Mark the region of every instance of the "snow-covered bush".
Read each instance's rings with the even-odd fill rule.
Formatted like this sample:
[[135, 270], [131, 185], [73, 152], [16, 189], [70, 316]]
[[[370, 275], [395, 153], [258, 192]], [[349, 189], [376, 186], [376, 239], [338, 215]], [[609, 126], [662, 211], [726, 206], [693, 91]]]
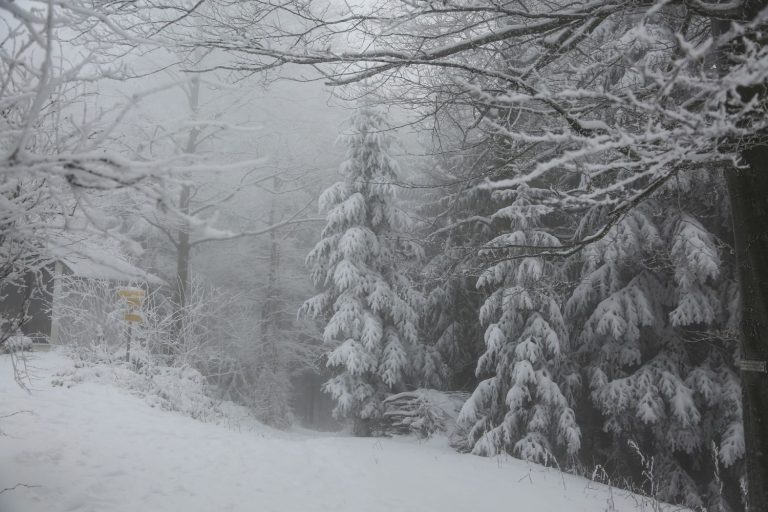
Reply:
[[23, 351], [27, 351], [32, 349], [33, 341], [32, 339], [20, 333], [15, 334], [6, 338], [6, 341], [0, 347], [0, 353], [11, 353]]
[[53, 384], [67, 387], [90, 382], [113, 385], [141, 397], [153, 407], [176, 412], [204, 421], [217, 421], [223, 418], [223, 413], [220, 409], [218, 401], [214, 400], [206, 378], [198, 371], [189, 367], [152, 367], [146, 366], [139, 369], [124, 362], [111, 362], [77, 361], [73, 368], [61, 371], [54, 376]]
[[[138, 287], [140, 283], [122, 283], [106, 280], [82, 278], [65, 274], [56, 277], [56, 292], [50, 305], [53, 315], [52, 319], [56, 332], [56, 343], [76, 348], [76, 352], [81, 359], [109, 362], [125, 358], [129, 324], [122, 317], [128, 310], [127, 302], [118, 295], [118, 289], [124, 286]], [[133, 326], [132, 336], [138, 339], [144, 338], [143, 333], [147, 328], [146, 321], [137, 326]], [[138, 342], [132, 343], [135, 356], [142, 351]], [[146, 302], [153, 300], [150, 296]]]
[[[116, 291], [128, 284], [99, 280], [85, 280], [65, 275], [58, 284], [59, 291], [54, 308], [60, 343], [67, 345], [71, 354], [85, 366], [108, 364], [124, 367], [129, 331], [131, 336], [130, 367], [143, 376], [128, 387], [139, 389], [148, 396], [158, 396], [159, 405], [197, 417], [204, 414], [184, 405], [188, 401], [180, 391], [194, 387], [196, 407], [209, 407], [213, 398], [204, 403], [199, 397], [208, 396], [231, 401], [249, 407], [257, 417], [272, 426], [284, 428], [290, 425], [291, 416], [289, 396], [290, 384], [288, 371], [300, 356], [296, 343], [265, 343], [259, 319], [239, 297], [206, 284], [199, 279], [193, 279], [188, 302], [181, 311], [172, 305], [162, 288], [149, 288], [141, 308], [142, 322], [130, 325], [122, 319], [127, 305]], [[184, 314], [183, 332], [178, 332], [178, 314]]]
[[[143, 364], [159, 364], [169, 366], [193, 366], [204, 372], [208, 364], [207, 359], [213, 358], [221, 351], [222, 339], [227, 329], [226, 318], [222, 313], [232, 308], [237, 299], [198, 280], [193, 281], [190, 301], [183, 312], [186, 318], [182, 334], [177, 331], [176, 315], [180, 313], [170, 303], [165, 289], [140, 283], [123, 282], [95, 279], [83, 279], [69, 274], [57, 278], [57, 290], [52, 307], [58, 343], [75, 347], [84, 359], [92, 358], [97, 361], [113, 361], [125, 358], [129, 332], [131, 340], [131, 360]], [[129, 323], [123, 317], [130, 307], [117, 291], [124, 288], [138, 288], [144, 290], [146, 295], [138, 309], [143, 321]]]
[[[176, 330], [176, 309], [170, 306], [164, 289], [133, 283], [119, 283], [112, 281], [63, 276], [57, 280], [57, 291], [53, 308], [58, 343], [67, 346], [72, 354], [82, 362], [116, 364], [126, 360], [128, 339], [130, 335], [130, 361], [135, 367], [146, 368], [150, 372], [170, 372], [180, 369], [194, 371], [216, 382], [224, 377], [225, 371], [221, 362], [227, 359], [226, 318], [221, 312], [233, 307], [234, 298], [197, 280], [193, 281], [191, 299], [184, 312], [187, 319], [182, 337]], [[147, 293], [139, 309], [143, 321], [129, 324], [123, 317], [128, 308], [127, 301], [118, 294], [118, 290], [129, 286], [142, 288]], [[240, 369], [228, 368], [232, 372]]]

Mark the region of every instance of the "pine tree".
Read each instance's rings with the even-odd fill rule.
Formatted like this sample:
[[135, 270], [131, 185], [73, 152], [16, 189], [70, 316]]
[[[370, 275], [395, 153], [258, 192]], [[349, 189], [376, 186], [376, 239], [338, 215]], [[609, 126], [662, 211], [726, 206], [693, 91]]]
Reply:
[[337, 374], [323, 386], [336, 400], [335, 415], [356, 419], [355, 430], [358, 435], [369, 434], [372, 421], [381, 414], [381, 400], [392, 390], [401, 390], [412, 371], [409, 362], [419, 350], [417, 329], [420, 295], [412, 288], [402, 263], [415, 254], [415, 248], [397, 233], [408, 225], [405, 216], [396, 208], [394, 183], [397, 179], [398, 164], [389, 153], [392, 142], [384, 115], [373, 108], [363, 107], [351, 119], [350, 133], [345, 137], [348, 146], [347, 159], [340, 167], [344, 180], [329, 187], [320, 197], [320, 210], [327, 212], [327, 224], [322, 232], [320, 241], [307, 257], [314, 283], [323, 291], [304, 303], [302, 313], [327, 321], [323, 335], [328, 366], [334, 369]]
[[478, 376], [484, 377], [460, 412], [459, 423], [468, 429], [468, 439], [474, 454], [491, 455], [505, 451], [524, 459], [545, 463], [556, 462], [558, 456], [575, 455], [580, 447], [581, 435], [564, 381], [562, 381], [567, 334], [554, 285], [555, 268], [542, 258], [533, 256], [516, 258], [516, 250], [503, 249], [509, 246], [557, 246], [560, 242], [542, 227], [542, 219], [549, 209], [536, 204], [535, 197], [545, 191], [522, 185], [514, 191], [502, 192], [509, 205], [492, 215], [494, 220], [508, 225], [508, 231], [496, 237], [486, 245], [485, 253], [501, 260], [485, 270], [478, 280], [477, 287], [490, 292], [480, 312], [480, 321], [486, 325], [485, 338], [486, 350], [477, 363]]

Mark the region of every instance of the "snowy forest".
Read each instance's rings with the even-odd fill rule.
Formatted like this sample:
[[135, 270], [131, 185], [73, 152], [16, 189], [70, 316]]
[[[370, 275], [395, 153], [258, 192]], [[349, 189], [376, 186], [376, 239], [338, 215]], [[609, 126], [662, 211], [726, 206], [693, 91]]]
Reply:
[[768, 512], [768, 47], [768, 0], [195, 0], [0, 0], [0, 469], [0, 511], [223, 510], [476, 510], [490, 508], [574, 512], [687, 510], [713, 512]]

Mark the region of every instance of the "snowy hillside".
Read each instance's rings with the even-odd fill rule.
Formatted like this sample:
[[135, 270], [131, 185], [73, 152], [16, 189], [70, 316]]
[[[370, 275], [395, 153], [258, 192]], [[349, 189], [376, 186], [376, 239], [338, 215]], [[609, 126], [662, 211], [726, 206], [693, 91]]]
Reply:
[[14, 383], [8, 356], [0, 356], [0, 488], [14, 488], [0, 493], [0, 512], [109, 512], [113, 511], [182, 512], [246, 511], [273, 512], [314, 511], [395, 512], [500, 510], [502, 504], [517, 512], [587, 512], [651, 510], [640, 498], [587, 481], [509, 458], [484, 458], [454, 453], [442, 439], [420, 444], [417, 440], [352, 438], [298, 432], [284, 433], [241, 421], [206, 423], [152, 406], [149, 402], [101, 379], [61, 386], [56, 374], [73, 367], [73, 362], [56, 352], [36, 355], [31, 363], [33, 392], [29, 395]]

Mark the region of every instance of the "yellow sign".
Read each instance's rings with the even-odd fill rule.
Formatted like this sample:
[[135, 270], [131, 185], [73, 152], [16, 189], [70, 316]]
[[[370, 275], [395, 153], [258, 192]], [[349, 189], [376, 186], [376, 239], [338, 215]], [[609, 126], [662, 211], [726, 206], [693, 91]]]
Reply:
[[128, 321], [129, 322], [142, 322], [143, 318], [141, 314], [133, 312], [129, 312], [124, 314], [124, 320]]
[[118, 294], [126, 301], [129, 306], [129, 311], [125, 312], [123, 317], [125, 321], [139, 323], [143, 321], [143, 317], [140, 312], [134, 310], [140, 308], [145, 297], [145, 291], [140, 288], [131, 287], [129, 288], [122, 288], [117, 290]]
[[118, 294], [122, 297], [128, 299], [143, 299], [145, 296], [145, 290], [138, 288], [123, 288], [118, 290]]
[[143, 301], [143, 297], [136, 297], [132, 296], [130, 297], [125, 297], [126, 300], [129, 305], [136, 307], [140, 307]]
[[140, 307], [142, 304], [145, 297], [145, 291], [140, 288], [122, 288], [118, 290], [118, 294], [123, 298], [124, 298], [129, 305], [135, 307]]

